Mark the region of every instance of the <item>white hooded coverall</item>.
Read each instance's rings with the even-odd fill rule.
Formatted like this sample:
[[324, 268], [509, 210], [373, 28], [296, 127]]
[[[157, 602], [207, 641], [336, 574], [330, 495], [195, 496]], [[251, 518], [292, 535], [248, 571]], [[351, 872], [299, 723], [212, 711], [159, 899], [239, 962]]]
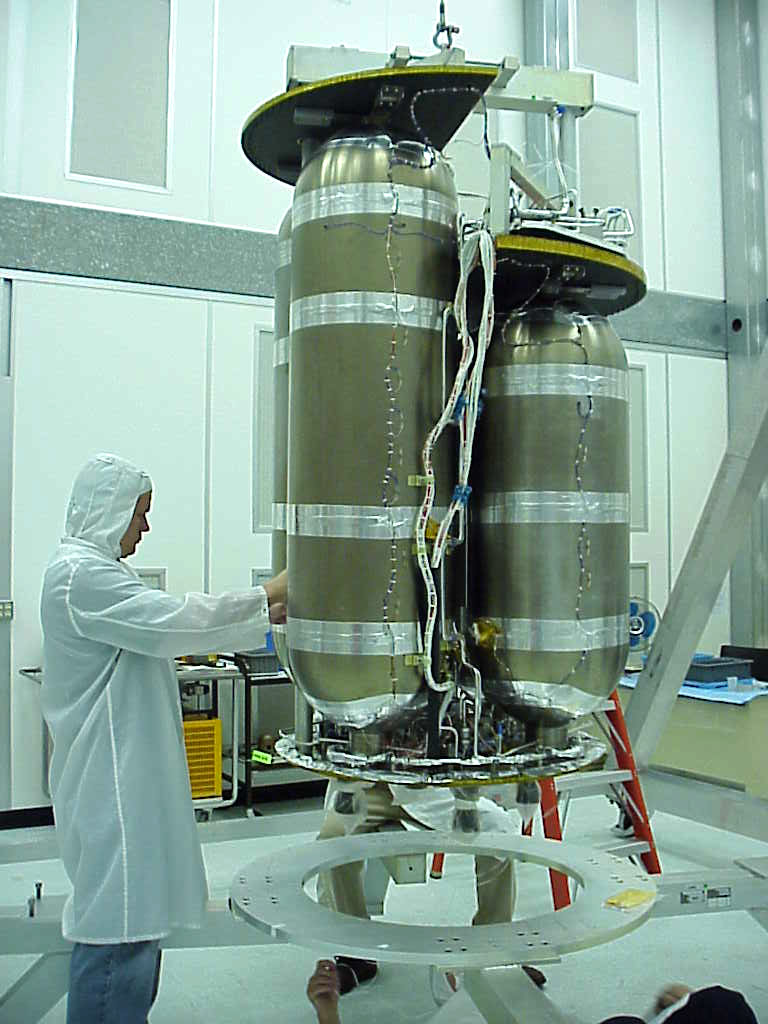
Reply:
[[90, 460], [77, 477], [67, 512], [65, 534], [47, 567], [42, 589], [43, 663], [42, 710], [55, 742], [50, 777], [58, 841], [64, 864], [74, 889], [63, 911], [63, 936], [73, 942], [107, 944], [163, 938], [175, 927], [200, 927], [207, 896], [205, 871], [194, 818], [186, 760], [177, 679], [171, 659], [182, 654], [261, 647], [269, 625], [268, 600], [263, 588], [212, 596], [200, 593], [176, 597], [146, 586], [120, 558], [120, 542], [131, 521], [138, 497], [153, 488], [148, 476], [117, 456], [101, 455]]

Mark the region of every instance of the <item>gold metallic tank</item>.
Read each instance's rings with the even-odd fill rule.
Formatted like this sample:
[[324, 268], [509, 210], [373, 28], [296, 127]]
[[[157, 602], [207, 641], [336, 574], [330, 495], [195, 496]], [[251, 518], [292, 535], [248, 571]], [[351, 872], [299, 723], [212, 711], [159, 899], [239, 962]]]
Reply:
[[549, 307], [511, 315], [498, 329], [488, 352], [485, 375], [485, 407], [476, 435], [470, 551], [472, 617], [485, 694], [522, 718], [552, 725], [590, 710], [616, 686], [624, 666], [628, 645], [629, 487], [628, 428], [628, 368], [622, 344], [606, 319]]
[[[302, 171], [295, 189], [292, 224], [290, 413], [286, 560], [291, 578], [287, 638], [292, 675], [313, 706], [338, 723], [360, 727], [391, 724], [425, 701], [422, 674], [412, 658], [421, 650], [420, 612], [424, 589], [412, 551], [414, 522], [424, 491], [412, 477], [420, 473], [423, 440], [441, 413], [443, 312], [455, 289], [457, 199], [452, 174], [443, 157], [419, 143], [395, 143], [386, 135], [360, 134], [335, 138], [320, 147]], [[451, 478], [449, 441], [437, 453], [438, 499], [445, 505]]]

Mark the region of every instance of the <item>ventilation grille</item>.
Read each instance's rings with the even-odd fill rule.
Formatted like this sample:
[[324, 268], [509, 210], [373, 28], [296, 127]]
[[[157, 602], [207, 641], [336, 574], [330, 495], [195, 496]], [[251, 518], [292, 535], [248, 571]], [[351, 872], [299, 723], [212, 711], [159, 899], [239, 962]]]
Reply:
[[183, 722], [186, 752], [192, 795], [193, 799], [222, 796], [221, 723], [220, 719], [191, 719]]

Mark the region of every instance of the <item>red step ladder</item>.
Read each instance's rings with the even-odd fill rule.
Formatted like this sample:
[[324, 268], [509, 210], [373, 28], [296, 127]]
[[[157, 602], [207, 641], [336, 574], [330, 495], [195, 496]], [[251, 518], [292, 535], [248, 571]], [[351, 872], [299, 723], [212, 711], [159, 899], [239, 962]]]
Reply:
[[[635, 839], [640, 845], [637, 852], [649, 874], [661, 874], [661, 868], [646, 805], [642, 791], [618, 693], [615, 689], [609, 697], [610, 706], [604, 710], [607, 721], [607, 733], [614, 751], [618, 771], [581, 773], [578, 778], [591, 785], [606, 777], [606, 785], [622, 786], [621, 803], [632, 823]], [[551, 839], [562, 840], [562, 828], [558, 806], [558, 782], [574, 779], [572, 775], [538, 780], [540, 789], [540, 810], [544, 835]], [[550, 882], [555, 910], [563, 909], [571, 903], [568, 876], [550, 868]], [[444, 853], [434, 853], [429, 877], [442, 878]], [[532, 835], [533, 817], [523, 828], [523, 834]]]
[[[621, 803], [632, 823], [635, 839], [644, 844], [639, 853], [648, 874], [660, 874], [661, 868], [646, 805], [643, 795], [618, 693], [615, 689], [608, 698], [613, 707], [605, 710], [608, 726], [608, 735], [616, 758], [618, 773], [605, 773], [615, 778], [615, 784], [623, 788]], [[558, 806], [558, 779], [546, 778], [539, 780], [541, 794], [540, 810], [544, 834], [547, 838], [562, 840], [562, 830]], [[560, 910], [571, 902], [567, 876], [550, 868], [550, 881], [555, 909]], [[533, 823], [533, 818], [523, 828], [523, 834], [531, 835]], [[589, 782], [601, 773], [584, 773], [583, 778]]]

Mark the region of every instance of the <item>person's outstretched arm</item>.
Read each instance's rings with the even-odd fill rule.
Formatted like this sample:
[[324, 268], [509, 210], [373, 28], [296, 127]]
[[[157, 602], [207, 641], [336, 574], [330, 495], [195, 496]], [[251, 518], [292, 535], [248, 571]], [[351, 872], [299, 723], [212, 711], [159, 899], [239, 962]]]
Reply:
[[315, 971], [308, 981], [307, 994], [309, 1000], [315, 1009], [317, 1016], [318, 1024], [341, 1024], [338, 1008], [339, 998], [339, 981], [335, 963], [328, 960], [321, 960], [317, 962]]
[[112, 563], [106, 560], [76, 566], [65, 584], [61, 585], [63, 603], [75, 632], [83, 637], [140, 654], [163, 658], [220, 650], [249, 649], [263, 646], [270, 621], [285, 618], [286, 576], [282, 573], [262, 587], [216, 595], [189, 593], [180, 598], [148, 587], [116, 561]]

